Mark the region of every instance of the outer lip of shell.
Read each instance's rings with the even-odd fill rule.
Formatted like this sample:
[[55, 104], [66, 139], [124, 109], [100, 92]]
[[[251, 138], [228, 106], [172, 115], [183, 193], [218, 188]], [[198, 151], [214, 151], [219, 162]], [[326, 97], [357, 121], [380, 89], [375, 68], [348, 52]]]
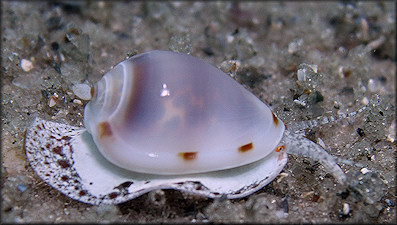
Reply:
[[272, 154], [259, 161], [233, 169], [192, 175], [174, 176], [164, 176], [135, 173], [117, 167], [110, 163], [99, 154], [90, 136], [85, 129], [43, 120], [38, 117], [26, 132], [26, 142], [25, 149], [27, 157], [32, 167], [39, 176], [46, 182], [64, 194], [74, 199], [91, 204], [118, 204], [129, 200], [155, 189], [175, 189], [214, 198], [225, 196], [229, 198], [238, 198], [246, 196], [260, 189], [274, 179], [284, 167], [287, 161], [287, 154], [274, 151]]

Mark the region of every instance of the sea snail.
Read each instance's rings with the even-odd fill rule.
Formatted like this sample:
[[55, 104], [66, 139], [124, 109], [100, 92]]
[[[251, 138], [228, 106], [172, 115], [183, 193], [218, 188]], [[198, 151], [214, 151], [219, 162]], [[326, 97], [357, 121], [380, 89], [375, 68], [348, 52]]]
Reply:
[[330, 155], [318, 145], [292, 131], [286, 130], [284, 125], [264, 103], [219, 69], [193, 56], [167, 51], [156, 50], [133, 56], [121, 62], [108, 72], [103, 77], [91, 90], [93, 97], [85, 107], [84, 122], [86, 129], [47, 121], [37, 118], [27, 130], [26, 135], [25, 148], [28, 160], [35, 171], [42, 179], [63, 193], [74, 199], [93, 204], [117, 204], [136, 197], [154, 189], [171, 188], [199, 194], [214, 198], [222, 196], [229, 198], [237, 198], [246, 196], [260, 189], [276, 177], [287, 163], [287, 152], [309, 156], [318, 160], [329, 170], [339, 182], [343, 182], [346, 176]]

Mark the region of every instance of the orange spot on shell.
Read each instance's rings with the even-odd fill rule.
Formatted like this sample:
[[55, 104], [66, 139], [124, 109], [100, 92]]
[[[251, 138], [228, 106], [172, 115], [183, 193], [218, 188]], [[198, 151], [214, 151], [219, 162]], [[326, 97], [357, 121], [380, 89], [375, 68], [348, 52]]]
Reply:
[[238, 149], [239, 152], [245, 152], [250, 150], [253, 149], [253, 144], [251, 141], [250, 143], [240, 146]]
[[93, 98], [95, 94], [96, 94], [95, 89], [94, 87], [91, 87], [90, 92], [91, 98]]
[[272, 111], [273, 123], [277, 126], [279, 122], [279, 120], [278, 119]]
[[278, 146], [275, 151], [278, 152], [282, 151], [286, 148], [285, 147], [283, 144], [282, 146]]
[[197, 152], [182, 152], [178, 153], [178, 156], [182, 158], [187, 161], [192, 160], [194, 160], [196, 158], [197, 154]]
[[97, 127], [99, 132], [98, 131], [99, 135], [99, 138], [101, 138], [105, 136], [111, 136], [112, 134], [112, 132], [110, 124], [107, 122], [103, 122], [99, 123]]

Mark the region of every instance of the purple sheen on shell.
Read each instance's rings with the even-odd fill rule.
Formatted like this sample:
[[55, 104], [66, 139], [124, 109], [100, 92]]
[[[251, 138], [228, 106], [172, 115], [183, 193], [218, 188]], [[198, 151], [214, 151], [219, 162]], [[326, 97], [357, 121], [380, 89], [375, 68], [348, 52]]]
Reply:
[[233, 168], [259, 160], [274, 151], [282, 137], [284, 130], [283, 122], [277, 119], [268, 107], [255, 96], [221, 70], [195, 57], [175, 52], [156, 50], [136, 55], [121, 62], [111, 70], [95, 85], [93, 99], [85, 106], [84, 123], [102, 155], [117, 166], [136, 172], [173, 175], [207, 172]]

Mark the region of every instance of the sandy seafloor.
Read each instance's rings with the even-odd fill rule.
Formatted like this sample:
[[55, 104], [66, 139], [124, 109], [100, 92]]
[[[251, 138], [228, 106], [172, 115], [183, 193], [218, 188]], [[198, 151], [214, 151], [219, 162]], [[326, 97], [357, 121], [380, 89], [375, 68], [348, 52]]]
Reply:
[[[2, 115], [1, 120], [2, 180], [1, 223], [54, 222], [164, 222], [169, 223], [222, 222], [289, 223], [396, 223], [395, 168], [396, 147], [395, 142], [395, 1], [351, 2], [347, 1], [305, 2], [246, 2], [237, 4], [230, 2], [196, 2], [68, 1], [55, 3], [45, 2], [2, 1], [1, 85]], [[355, 117], [305, 130], [306, 137], [325, 146], [332, 155], [361, 165], [339, 164], [349, 178], [347, 184], [340, 184], [315, 160], [291, 155], [282, 175], [261, 190], [244, 198], [232, 200], [216, 200], [172, 190], [153, 191], [119, 205], [93, 206], [70, 199], [42, 181], [34, 172], [27, 161], [23, 147], [24, 131], [36, 116], [49, 120], [82, 127], [85, 100], [73, 89], [73, 85], [85, 83], [91, 86], [109, 69], [128, 55], [152, 50], [161, 49], [188, 53], [221, 68], [267, 104], [285, 123], [355, 111], [368, 103], [368, 109]], [[306, 79], [297, 76], [300, 69], [305, 71]]]

